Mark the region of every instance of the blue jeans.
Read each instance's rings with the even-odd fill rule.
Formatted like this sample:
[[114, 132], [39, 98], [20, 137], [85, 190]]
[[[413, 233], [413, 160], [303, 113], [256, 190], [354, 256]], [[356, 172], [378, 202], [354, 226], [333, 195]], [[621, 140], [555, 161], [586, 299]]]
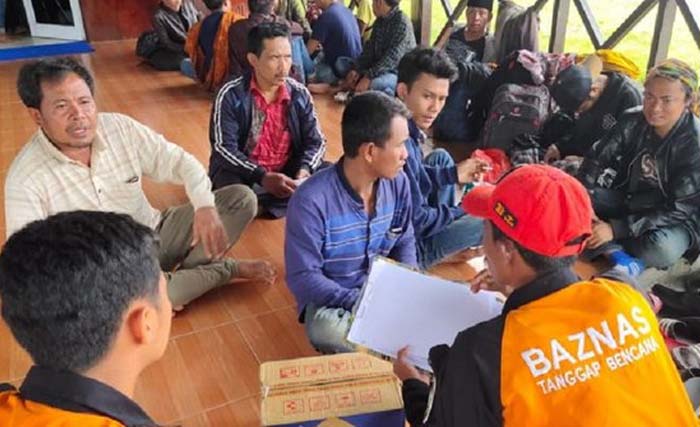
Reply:
[[[393, 98], [395, 95], [398, 78], [397, 74], [393, 73], [386, 73], [378, 76], [371, 80], [369, 88], [371, 90], [381, 91], [386, 93]], [[344, 57], [339, 57], [335, 65], [339, 75], [344, 69], [346, 74], [353, 68], [355, 68], [357, 63], [355, 59]]]
[[302, 83], [306, 83], [307, 76], [313, 74], [314, 70], [314, 63], [310, 56], [303, 39], [301, 36], [294, 36], [291, 41], [292, 53], [292, 61], [293, 63], [299, 71], [300, 76], [302, 79]]
[[623, 250], [633, 256], [642, 260], [646, 268], [653, 267], [663, 269], [670, 267], [680, 260], [684, 253], [690, 248], [691, 236], [685, 227], [681, 226], [676, 226], [672, 227], [662, 228], [652, 230], [637, 238], [633, 237], [610, 242], [594, 250], [594, 253], [601, 254], [607, 254], [616, 250]]
[[336, 59], [334, 66], [331, 66], [325, 62], [323, 52], [320, 52], [315, 59], [315, 81], [319, 83], [325, 83], [333, 85], [346, 76], [352, 68], [353, 61], [352, 58], [346, 57], [340, 57]]
[[[464, 215], [453, 222], [442, 231], [432, 236], [423, 239], [418, 243], [419, 255], [419, 261], [422, 268], [426, 269], [431, 267], [445, 258], [468, 248], [481, 245], [483, 237], [483, 220], [468, 215]], [[456, 205], [456, 185], [448, 185], [438, 188], [434, 188], [432, 192], [428, 197], [429, 205], [434, 206], [443, 205], [452, 206]], [[454, 166], [454, 160], [445, 149], [436, 149], [423, 159], [426, 165], [444, 168]]]
[[[456, 194], [457, 184], [438, 187], [436, 186], [428, 197], [428, 201], [431, 206], [445, 205], [452, 206], [456, 205]], [[451, 155], [444, 149], [440, 148], [434, 150], [424, 159], [423, 163], [429, 166], [441, 168], [446, 168], [454, 166], [455, 163]]]
[[427, 269], [438, 263], [445, 258], [460, 252], [471, 247], [480, 246], [482, 243], [484, 226], [481, 218], [464, 215], [454, 221], [442, 231], [436, 234], [423, 239], [418, 243], [419, 255], [419, 262], [422, 269]]
[[691, 237], [687, 229], [683, 226], [677, 226], [657, 229], [650, 231], [635, 239], [626, 239], [620, 242], [628, 253], [642, 260], [647, 267], [667, 268], [676, 263], [690, 247]]
[[308, 304], [305, 308], [304, 319], [304, 324], [307, 336], [312, 346], [320, 352], [326, 354], [342, 353], [355, 351], [355, 345], [347, 341], [346, 337], [349, 330], [352, 312], [339, 307], [317, 307], [312, 304]]
[[370, 90], [382, 91], [389, 95], [389, 96], [394, 97], [395, 95], [398, 78], [397, 74], [391, 73], [386, 73], [372, 79], [370, 83]]

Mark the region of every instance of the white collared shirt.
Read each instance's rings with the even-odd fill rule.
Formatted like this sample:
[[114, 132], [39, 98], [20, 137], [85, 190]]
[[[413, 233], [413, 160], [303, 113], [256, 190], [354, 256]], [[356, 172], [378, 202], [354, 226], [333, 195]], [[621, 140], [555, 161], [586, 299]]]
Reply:
[[180, 147], [167, 141], [163, 136], [131, 118], [118, 113], [99, 113], [97, 121], [97, 134], [92, 146], [90, 167], [68, 158], [51, 143], [40, 128], [13, 161], [6, 178], [5, 196], [6, 232], [7, 237], [28, 223], [63, 211], [80, 210], [107, 211], [128, 214], [137, 221], [152, 228], [157, 227], [162, 214], [149, 204], [142, 187], [142, 175], [157, 181], [184, 184], [188, 197], [195, 209], [206, 206], [214, 206], [214, 196], [211, 190], [211, 183], [203, 166], [199, 161]]

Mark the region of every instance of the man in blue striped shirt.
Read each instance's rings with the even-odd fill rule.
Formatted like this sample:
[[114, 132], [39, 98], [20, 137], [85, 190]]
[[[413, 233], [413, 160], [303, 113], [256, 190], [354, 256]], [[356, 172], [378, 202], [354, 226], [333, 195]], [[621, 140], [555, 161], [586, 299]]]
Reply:
[[416, 266], [416, 247], [413, 232], [410, 190], [408, 180], [402, 171], [408, 155], [405, 145], [408, 135], [408, 111], [400, 102], [382, 93], [372, 91], [357, 96], [346, 106], [342, 120], [342, 134], [344, 155], [337, 164], [317, 173], [300, 186], [292, 197], [288, 206], [285, 245], [286, 280], [297, 301], [300, 318], [304, 323], [309, 340], [315, 348], [324, 353], [352, 351], [354, 347], [345, 339], [353, 306], [356, 302], [374, 256], [384, 256], [412, 266]]

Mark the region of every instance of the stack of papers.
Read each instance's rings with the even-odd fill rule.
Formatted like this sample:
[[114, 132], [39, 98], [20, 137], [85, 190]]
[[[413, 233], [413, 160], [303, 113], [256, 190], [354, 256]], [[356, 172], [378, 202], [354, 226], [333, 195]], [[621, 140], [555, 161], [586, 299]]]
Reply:
[[405, 267], [384, 258], [375, 258], [360, 299], [355, 308], [354, 319], [347, 337], [349, 341], [390, 357], [396, 357], [398, 351], [406, 345], [410, 346], [409, 361], [427, 371], [431, 371], [428, 359], [429, 349], [436, 345], [443, 344], [451, 345], [459, 332], [476, 324], [497, 317], [502, 311], [502, 297], [499, 293], [482, 291], [476, 294], [472, 292], [467, 284], [454, 282], [424, 274]]

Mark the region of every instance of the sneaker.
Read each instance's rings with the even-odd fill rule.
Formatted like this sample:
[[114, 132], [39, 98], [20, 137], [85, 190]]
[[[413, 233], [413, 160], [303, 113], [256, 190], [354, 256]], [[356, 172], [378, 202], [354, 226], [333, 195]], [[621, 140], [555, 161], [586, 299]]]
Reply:
[[614, 264], [613, 268], [619, 270], [633, 278], [637, 277], [645, 270], [645, 266], [642, 260], [636, 258], [621, 250], [611, 252], [608, 256], [610, 261]]

